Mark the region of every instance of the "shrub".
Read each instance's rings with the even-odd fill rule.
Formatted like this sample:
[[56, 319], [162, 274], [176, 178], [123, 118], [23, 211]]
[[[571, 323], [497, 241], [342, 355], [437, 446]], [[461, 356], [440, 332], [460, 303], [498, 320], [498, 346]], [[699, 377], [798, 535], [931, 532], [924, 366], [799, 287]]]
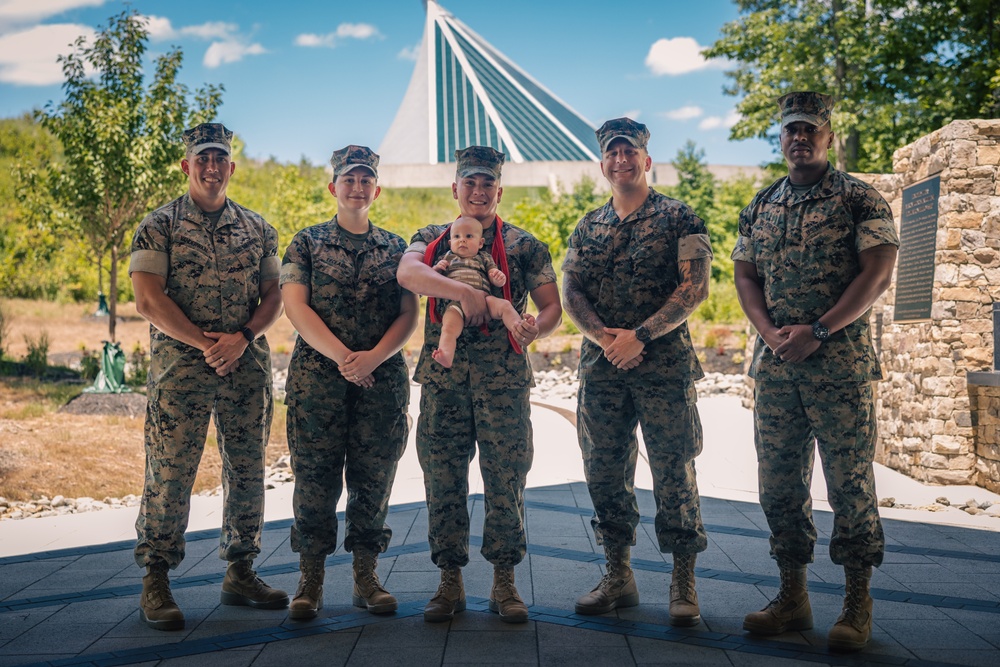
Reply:
[[82, 351], [82, 356], [80, 361], [81, 375], [84, 379], [90, 381], [95, 380], [101, 368], [101, 362], [99, 354], [84, 348]]
[[28, 371], [35, 376], [40, 376], [44, 375], [48, 367], [48, 352], [50, 343], [47, 331], [42, 330], [37, 339], [26, 335], [23, 337], [27, 348], [27, 353], [23, 361]]
[[150, 358], [147, 352], [140, 343], [137, 342], [130, 352], [128, 360], [129, 362], [128, 367], [129, 369], [128, 384], [135, 385], [143, 385], [147, 382], [150, 363]]

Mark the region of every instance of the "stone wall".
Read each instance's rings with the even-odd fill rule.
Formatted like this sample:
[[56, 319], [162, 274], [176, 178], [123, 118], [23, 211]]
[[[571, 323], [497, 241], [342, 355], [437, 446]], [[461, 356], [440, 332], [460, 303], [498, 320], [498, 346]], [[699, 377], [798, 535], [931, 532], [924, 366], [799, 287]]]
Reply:
[[[966, 374], [971, 371], [990, 371], [993, 367], [993, 342], [992, 303], [1000, 298], [1000, 120], [958, 120], [894, 153], [894, 174], [867, 177], [889, 201], [898, 224], [902, 189], [931, 176], [941, 176], [931, 321], [910, 324], [893, 322], [894, 288], [890, 288], [873, 309], [874, 331], [882, 333], [877, 345], [885, 379], [878, 387], [879, 443], [876, 460], [919, 480], [940, 484], [974, 484], [1000, 490], [1000, 443], [994, 442], [1000, 433], [1000, 396], [967, 385]], [[977, 441], [987, 434], [995, 440], [977, 448]]]

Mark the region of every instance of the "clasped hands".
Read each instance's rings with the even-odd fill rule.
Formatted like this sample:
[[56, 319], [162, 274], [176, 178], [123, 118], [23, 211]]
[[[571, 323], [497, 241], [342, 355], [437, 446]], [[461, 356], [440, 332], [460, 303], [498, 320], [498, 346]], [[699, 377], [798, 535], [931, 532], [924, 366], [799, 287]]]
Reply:
[[613, 365], [620, 370], [630, 370], [636, 367], [642, 362], [645, 345], [637, 339], [633, 329], [627, 329], [604, 327], [602, 337], [598, 342], [603, 349], [605, 358]]

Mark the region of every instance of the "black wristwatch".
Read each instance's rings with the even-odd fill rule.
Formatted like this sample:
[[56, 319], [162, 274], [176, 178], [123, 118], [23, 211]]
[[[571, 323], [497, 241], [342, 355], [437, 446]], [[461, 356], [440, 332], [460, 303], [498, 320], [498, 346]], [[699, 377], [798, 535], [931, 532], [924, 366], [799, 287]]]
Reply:
[[244, 327], [241, 331], [242, 334], [246, 339], [248, 343], [252, 343], [255, 338], [254, 332], [248, 327]]
[[641, 342], [645, 345], [647, 345], [652, 341], [650, 334], [648, 330], [644, 325], [640, 325], [634, 330], [637, 340]]
[[815, 338], [821, 342], [826, 341], [830, 335], [829, 329], [818, 320], [812, 324], [812, 333]]

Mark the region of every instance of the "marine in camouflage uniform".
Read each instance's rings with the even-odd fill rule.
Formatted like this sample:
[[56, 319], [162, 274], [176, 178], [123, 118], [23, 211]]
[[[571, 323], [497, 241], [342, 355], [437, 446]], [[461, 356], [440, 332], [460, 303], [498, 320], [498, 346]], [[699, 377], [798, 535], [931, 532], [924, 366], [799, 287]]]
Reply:
[[[443, 621], [464, 608], [465, 598], [460, 569], [469, 562], [468, 472], [478, 444], [485, 499], [482, 555], [495, 566], [490, 606], [507, 622], [525, 622], [528, 614], [513, 585], [513, 568], [526, 554], [523, 494], [533, 455], [529, 400], [533, 377], [527, 356], [514, 349], [513, 342], [525, 348], [537, 337], [546, 335], [558, 326], [561, 316], [556, 279], [547, 247], [529, 233], [497, 218], [496, 209], [503, 189], [498, 186], [504, 155], [486, 147], [473, 147], [456, 151], [457, 175], [453, 190], [463, 215], [478, 219], [484, 226], [484, 251], [493, 253], [499, 224], [508, 265], [510, 300], [519, 313], [524, 313], [529, 295], [539, 309], [537, 324], [525, 319], [509, 337], [501, 321], [490, 319], [485, 303], [485, 293], [434, 272], [431, 267], [449, 250], [446, 239], [439, 242], [429, 264], [424, 261], [428, 245], [441, 237], [448, 227], [434, 224], [416, 231], [400, 267], [400, 282], [415, 291], [437, 297], [437, 315], [443, 314], [444, 300], [461, 301], [467, 325], [459, 339], [451, 369], [432, 361], [441, 331], [440, 317], [435, 323], [428, 312], [423, 345], [414, 378], [422, 387], [417, 443], [427, 497], [431, 559], [442, 571], [442, 584], [424, 612], [427, 622]], [[492, 288], [493, 296], [503, 298], [502, 288]]]
[[[298, 231], [285, 253], [280, 280], [287, 313], [299, 331], [288, 372], [286, 390], [288, 442], [295, 479], [291, 548], [300, 555], [303, 582], [291, 605], [292, 618], [310, 618], [322, 607], [321, 582], [325, 558], [337, 549], [338, 524], [336, 509], [346, 479], [348, 494], [344, 550], [355, 554], [355, 603], [377, 613], [395, 611], [397, 603], [374, 578], [375, 559], [388, 548], [392, 532], [385, 522], [397, 464], [405, 448], [408, 430], [409, 378], [400, 348], [416, 326], [418, 298], [400, 287], [396, 280], [397, 265], [407, 245], [402, 238], [368, 222], [367, 210], [378, 195], [377, 178], [378, 155], [366, 147], [350, 146], [333, 153], [334, 180], [329, 189], [340, 202], [340, 212], [332, 220]], [[379, 364], [363, 377], [354, 377], [357, 371], [344, 372], [356, 351], [373, 351]], [[354, 209], [349, 198], [360, 193], [372, 200]], [[298, 292], [298, 304], [289, 301], [292, 284], [306, 288]]]
[[870, 307], [889, 284], [898, 241], [892, 215], [883, 197], [871, 186], [831, 167], [825, 157], [834, 136], [829, 125], [833, 102], [829, 95], [797, 91], [778, 100], [782, 116], [782, 146], [790, 174], [760, 191], [740, 215], [738, 242], [732, 254], [740, 300], [758, 332], [750, 374], [755, 380], [755, 440], [759, 465], [760, 501], [771, 529], [771, 554], [782, 573], [782, 589], [768, 607], [745, 618], [745, 629], [766, 635], [813, 625], [806, 591], [805, 566], [812, 561], [817, 534], [813, 521], [810, 488], [815, 448], [818, 444], [835, 521], [830, 547], [832, 561], [845, 567], [848, 593], [843, 613], [828, 637], [832, 648], [857, 649], [867, 644], [871, 626], [871, 599], [867, 591], [871, 568], [883, 562], [884, 536], [878, 513], [873, 469], [876, 435], [872, 382], [882, 378], [869, 327]]
[[638, 603], [638, 594], [629, 564], [629, 547], [634, 545], [639, 513], [633, 485], [638, 451], [636, 428], [641, 425], [653, 477], [656, 511], [655, 528], [661, 550], [675, 554], [670, 617], [674, 625], [694, 625], [700, 620], [694, 584], [694, 556], [707, 548], [707, 538], [701, 519], [694, 460], [702, 448], [702, 429], [696, 405], [695, 380], [704, 377], [685, 320], [707, 294], [712, 254], [706, 224], [686, 205], [648, 188], [645, 175], [651, 162], [646, 149], [649, 133], [644, 125], [625, 118], [607, 121], [597, 132], [602, 151], [602, 171], [611, 184], [613, 197], [608, 203], [584, 216], [572, 234], [563, 268], [566, 309], [585, 335], [581, 348], [578, 430], [589, 491], [596, 511], [592, 522], [598, 543], [603, 545], [608, 559], [608, 574], [599, 585], [577, 602], [577, 613], [594, 614]]
[[145, 486], [137, 523], [136, 564], [149, 569], [140, 608], [145, 621], [157, 629], [183, 628], [183, 617], [170, 597], [165, 569], [177, 567], [183, 558], [191, 492], [205, 443], [209, 420], [214, 416], [223, 468], [223, 513], [219, 557], [237, 565], [228, 569], [222, 595], [224, 603], [273, 608], [287, 605], [287, 595], [263, 585], [249, 566], [260, 550], [264, 497], [264, 452], [270, 429], [272, 410], [270, 353], [262, 334], [279, 316], [277, 233], [262, 217], [225, 197], [225, 190], [235, 165], [229, 159], [232, 133], [220, 124], [203, 124], [185, 132], [186, 156], [181, 167], [189, 177], [189, 192], [146, 216], [134, 234], [129, 271], [136, 288], [137, 309], [150, 320], [151, 352], [145, 432], [146, 462]]

